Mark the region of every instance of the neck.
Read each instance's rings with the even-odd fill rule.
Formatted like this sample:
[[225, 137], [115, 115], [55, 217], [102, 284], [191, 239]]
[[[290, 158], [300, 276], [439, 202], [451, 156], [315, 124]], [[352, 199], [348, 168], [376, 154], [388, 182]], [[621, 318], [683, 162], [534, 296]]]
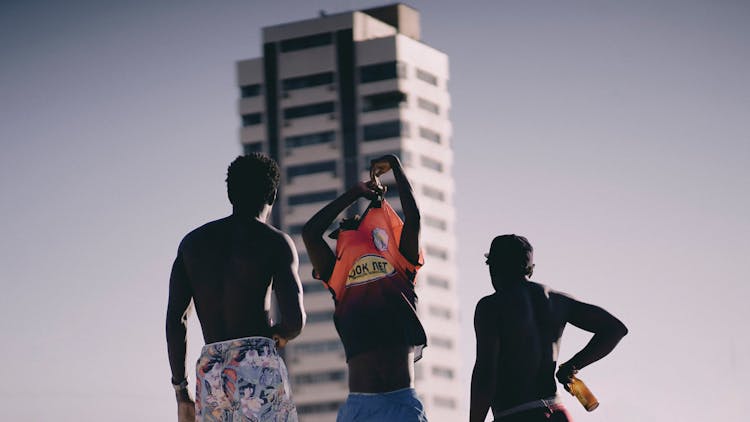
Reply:
[[258, 210], [248, 210], [237, 206], [233, 206], [233, 210], [232, 215], [241, 219], [253, 219], [263, 223], [266, 223], [268, 216], [270, 212], [270, 207], [266, 205], [262, 209]]
[[523, 283], [529, 281], [528, 277], [524, 276], [512, 276], [510, 277], [498, 276], [493, 278], [493, 284], [498, 290], [503, 289], [507, 289], [517, 287], [523, 285]]

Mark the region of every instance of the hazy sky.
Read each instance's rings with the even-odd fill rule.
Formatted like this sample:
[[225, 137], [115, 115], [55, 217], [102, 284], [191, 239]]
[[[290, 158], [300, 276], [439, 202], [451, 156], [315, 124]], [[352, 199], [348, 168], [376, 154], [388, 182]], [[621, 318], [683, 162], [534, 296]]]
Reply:
[[[446, 2], [410, 1], [422, 14], [423, 41], [450, 55], [456, 186], [459, 281], [465, 359], [462, 376], [467, 381], [475, 353], [471, 323], [475, 301], [492, 290], [482, 256], [494, 234], [512, 232], [526, 235], [536, 248], [537, 280], [609, 309], [627, 324], [631, 331], [612, 355], [581, 373], [603, 404], [596, 412], [587, 415], [568, 395], [564, 398], [578, 421], [744, 421], [750, 372], [748, 255], [750, 250], [750, 3], [742, 1], [526, 1]], [[230, 213], [223, 182], [227, 164], [239, 153], [234, 60], [260, 56], [260, 29], [264, 26], [316, 16], [319, 9], [335, 12], [378, 5], [381, 1], [275, 1], [264, 2], [134, 1], [3, 2], [0, 9], [0, 358], [4, 364], [0, 395], [4, 419], [18, 421], [67, 420], [172, 421], [175, 408], [163, 334], [168, 274], [179, 240], [192, 227]], [[562, 359], [570, 357], [588, 338], [572, 327], [563, 339]], [[202, 339], [192, 323], [189, 371]]]

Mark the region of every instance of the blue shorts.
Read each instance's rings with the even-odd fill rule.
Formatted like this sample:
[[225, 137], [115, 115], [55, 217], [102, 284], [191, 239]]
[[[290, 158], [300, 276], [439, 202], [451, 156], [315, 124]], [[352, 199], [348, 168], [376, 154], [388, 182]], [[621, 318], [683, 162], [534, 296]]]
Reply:
[[383, 393], [350, 393], [345, 403], [338, 411], [337, 422], [428, 422], [424, 409], [413, 388], [405, 388], [399, 390]]

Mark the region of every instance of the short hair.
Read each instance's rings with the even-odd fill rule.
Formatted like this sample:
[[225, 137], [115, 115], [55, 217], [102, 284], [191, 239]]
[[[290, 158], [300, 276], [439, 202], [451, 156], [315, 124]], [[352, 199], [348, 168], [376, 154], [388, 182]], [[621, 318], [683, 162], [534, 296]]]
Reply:
[[491, 264], [496, 265], [501, 272], [511, 275], [522, 275], [526, 276], [531, 275], [533, 268], [533, 248], [528, 240], [523, 236], [512, 234], [506, 234], [494, 238], [491, 245], [490, 252], [486, 254], [487, 264]]
[[254, 210], [260, 210], [264, 204], [269, 203], [273, 200], [279, 183], [280, 173], [278, 165], [273, 159], [262, 153], [250, 153], [236, 158], [229, 166], [226, 179], [228, 196], [231, 203], [236, 206]]

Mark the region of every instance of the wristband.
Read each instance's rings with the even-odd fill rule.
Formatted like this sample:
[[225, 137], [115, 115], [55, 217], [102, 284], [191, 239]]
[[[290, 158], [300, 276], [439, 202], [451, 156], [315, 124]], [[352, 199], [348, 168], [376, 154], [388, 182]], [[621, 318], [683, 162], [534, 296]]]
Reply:
[[176, 393], [177, 392], [178, 392], [189, 389], [188, 388], [188, 381], [186, 377], [183, 381], [178, 384], [174, 384], [174, 382], [172, 385]]

